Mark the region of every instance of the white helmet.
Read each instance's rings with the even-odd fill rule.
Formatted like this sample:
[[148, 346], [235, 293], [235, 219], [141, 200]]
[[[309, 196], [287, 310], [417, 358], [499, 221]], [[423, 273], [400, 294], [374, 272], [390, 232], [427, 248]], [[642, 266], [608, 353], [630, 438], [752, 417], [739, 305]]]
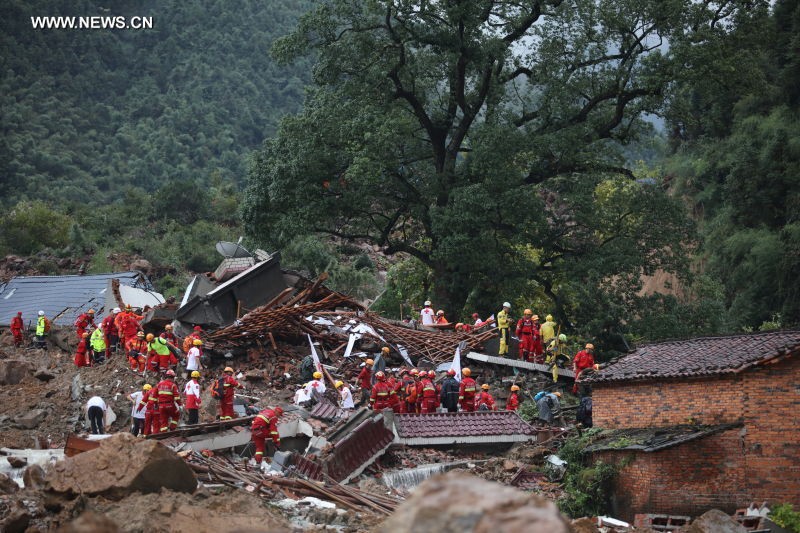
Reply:
[[41, 311], [38, 311], [38, 316], [44, 316], [45, 314], [43, 310], [39, 310]]
[[117, 307], [116, 307], [111, 311], [114, 313], [119, 313], [121, 312], [121, 308]]
[[432, 304], [432, 302], [430, 300], [426, 300], [424, 303], [425, 306], [431, 306]]
[[503, 305], [503, 307], [511, 308], [511, 304], [508, 302], [504, 302]]

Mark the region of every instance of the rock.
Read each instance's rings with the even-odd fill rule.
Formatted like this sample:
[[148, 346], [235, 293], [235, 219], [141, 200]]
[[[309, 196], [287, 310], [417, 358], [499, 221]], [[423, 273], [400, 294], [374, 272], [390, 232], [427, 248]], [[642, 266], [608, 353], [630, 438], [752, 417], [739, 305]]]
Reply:
[[116, 434], [109, 438], [102, 440], [98, 448], [66, 459], [50, 468], [45, 479], [48, 490], [61, 493], [92, 495], [102, 495], [107, 498], [117, 500], [136, 491], [144, 493], [157, 492], [163, 488], [181, 492], [193, 492], [197, 486], [197, 479], [190, 467], [174, 452], [156, 441], [138, 439], [128, 432]]
[[26, 488], [30, 488], [38, 490], [45, 486], [45, 473], [41, 466], [34, 464], [27, 467], [23, 472], [23, 482]]
[[428, 531], [471, 533], [515, 533], [522, 531], [533, 533], [566, 533], [571, 531], [571, 527], [560, 514], [555, 504], [541, 497], [493, 482], [486, 481], [467, 473], [454, 471], [444, 475], [436, 476], [424, 482], [413, 493], [382, 525], [381, 530], [397, 532]]
[[7, 458], [10, 465], [14, 468], [21, 468], [27, 465], [27, 458], [15, 456], [11, 456]]
[[148, 260], [144, 259], [136, 259], [130, 263], [129, 270], [136, 270], [140, 271], [145, 274], [150, 274], [152, 270], [152, 264]]
[[47, 417], [47, 411], [40, 409], [35, 409], [15, 418], [13, 423], [18, 427], [24, 429], [34, 429], [40, 425], [43, 420]]
[[103, 515], [90, 511], [85, 511], [76, 519], [70, 523], [66, 524], [56, 531], [59, 533], [117, 533], [121, 531], [118, 525], [111, 519]]
[[0, 473], [0, 494], [12, 494], [16, 492], [20, 489], [19, 485], [8, 476], [4, 473]]
[[584, 517], [579, 519], [573, 520], [571, 524], [573, 529], [574, 533], [599, 533], [599, 529], [595, 523], [592, 519], [587, 517]]
[[693, 521], [689, 526], [681, 530], [686, 533], [746, 533], [748, 530], [729, 515], [717, 509], [713, 509], [708, 511]]
[[76, 374], [73, 379], [71, 385], [71, 399], [74, 401], [78, 401], [81, 399], [81, 395], [83, 391], [84, 385], [81, 378], [80, 374]]
[[14, 385], [18, 384], [27, 376], [33, 373], [33, 368], [29, 362], [22, 360], [15, 360], [0, 360], [0, 385]]
[[55, 374], [46, 368], [40, 368], [34, 373], [34, 377], [42, 381], [46, 382], [51, 380], [55, 378]]
[[504, 460], [502, 464], [502, 467], [504, 471], [509, 472], [515, 471], [519, 469], [519, 465], [516, 462], [508, 460]]
[[8, 506], [4, 505], [0, 512], [0, 531], [7, 533], [23, 533], [27, 528], [32, 517], [21, 501], [16, 500], [8, 502]]

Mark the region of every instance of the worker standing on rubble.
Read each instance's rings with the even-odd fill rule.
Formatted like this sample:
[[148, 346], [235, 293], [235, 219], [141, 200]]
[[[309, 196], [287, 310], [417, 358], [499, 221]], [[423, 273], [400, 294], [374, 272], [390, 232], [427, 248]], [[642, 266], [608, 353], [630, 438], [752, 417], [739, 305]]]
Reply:
[[523, 317], [518, 320], [516, 327], [516, 335], [519, 339], [519, 359], [525, 361], [532, 361], [535, 344], [535, 337], [538, 336], [538, 330], [535, 325], [532, 317], [532, 313], [531, 309], [525, 309], [523, 313]]
[[441, 405], [447, 409], [447, 411], [453, 413], [458, 411], [459, 393], [459, 383], [456, 378], [456, 370], [451, 368], [447, 373], [447, 377], [443, 380], [441, 388], [440, 399]]
[[82, 367], [91, 366], [90, 359], [88, 354], [89, 346], [89, 333], [84, 332], [77, 346], [76, 352], [74, 358], [74, 363], [78, 368]]
[[236, 388], [242, 388], [242, 386], [233, 376], [233, 369], [227, 366], [224, 370], [224, 375], [222, 379], [223, 392], [220, 401], [220, 420], [230, 420], [234, 418], [235, 414], [233, 406], [235, 391]]
[[465, 367], [462, 371], [462, 379], [459, 390], [459, 400], [462, 411], [471, 412], [475, 410], [475, 398], [477, 387], [475, 380], [471, 376], [471, 369]]
[[[161, 337], [155, 337], [151, 334], [147, 334], [148, 346], [148, 362], [152, 356], [157, 364], [153, 366], [162, 371], [162, 372], [170, 368], [174, 368], [178, 361], [172, 351], [166, 339]], [[171, 348], [178, 350], [174, 346]]]
[[575, 376], [575, 383], [573, 387], [573, 394], [577, 394], [578, 390], [578, 382], [580, 378], [580, 374], [586, 369], [594, 367], [595, 361], [593, 353], [594, 351], [594, 345], [590, 343], [587, 343], [584, 350], [579, 351], [575, 356], [573, 360], [573, 365]]
[[481, 387], [482, 390], [477, 396], [475, 404], [478, 411], [497, 411], [496, 403], [492, 395], [489, 393], [490, 387], [488, 384], [483, 384]]
[[159, 431], [163, 432], [176, 429], [179, 417], [179, 407], [182, 403], [177, 385], [174, 383], [175, 373], [171, 370], [167, 370], [164, 379], [158, 383], [156, 387], [158, 396], [158, 407], [160, 423]]
[[538, 364], [544, 364], [544, 348], [541, 335], [541, 326], [539, 323], [539, 315], [533, 315], [532, 317], [535, 333], [533, 340], [533, 347], [532, 351], [533, 361]]
[[558, 335], [558, 337], [551, 340], [547, 347], [546, 352], [545, 364], [549, 365], [552, 371], [553, 381], [557, 383], [559, 371], [559, 368], [564, 368], [570, 359], [566, 352], [567, 336], [563, 333]]
[[377, 380], [371, 391], [370, 402], [371, 407], [374, 411], [379, 412], [390, 407], [389, 398], [391, 391], [386, 381], [386, 378], [384, 372], [380, 371], [375, 374]]
[[339, 393], [339, 404], [342, 409], [347, 410], [353, 410], [355, 407], [352, 395], [352, 393], [347, 385], [342, 381], [340, 380], [335, 383], [335, 387]]
[[143, 385], [143, 394], [141, 402], [137, 408], [137, 412], [144, 412], [144, 429], [143, 433], [145, 436], [151, 434], [158, 433], [160, 422], [158, 411], [158, 391], [148, 384]]
[[186, 370], [190, 372], [198, 371], [202, 368], [201, 361], [202, 354], [201, 350], [203, 343], [203, 341], [199, 339], [193, 339], [192, 348], [188, 351], [186, 359]]
[[158, 336], [164, 339], [170, 344], [177, 347], [180, 343], [176, 335], [174, 334], [172, 324], [167, 324], [164, 331]]
[[417, 413], [417, 396], [419, 372], [416, 368], [410, 370], [403, 382], [403, 394], [404, 404], [403, 411], [406, 413]]
[[400, 398], [398, 394], [398, 381], [395, 377], [392, 369], [387, 369], [385, 373], [387, 377], [386, 381], [388, 386], [390, 390], [389, 402], [389, 406], [393, 411], [398, 413], [402, 411], [401, 406]]
[[37, 324], [35, 332], [35, 345], [37, 348], [47, 350], [47, 344], [46, 339], [49, 334], [50, 328], [50, 322], [43, 310], [39, 310], [38, 315]]
[[105, 358], [110, 358], [111, 352], [116, 352], [117, 346], [119, 342], [118, 328], [115, 325], [115, 319], [121, 311], [119, 307], [112, 310], [102, 321], [100, 326], [105, 335], [104, 339], [106, 346]]
[[520, 402], [519, 401], [518, 393], [521, 387], [515, 384], [511, 386], [511, 392], [507, 400], [505, 409], [508, 411], [517, 411], [519, 407]]
[[424, 306], [420, 313], [420, 321], [423, 326], [429, 326], [435, 324], [435, 315], [433, 310], [431, 300], [424, 301]]
[[376, 383], [375, 373], [379, 371], [385, 372], [386, 368], [386, 361], [390, 351], [389, 347], [385, 346], [381, 348], [381, 352], [374, 357], [373, 363], [371, 367], [372, 375], [372, 384], [374, 387], [375, 381]]
[[191, 372], [191, 378], [186, 384], [184, 388], [185, 404], [188, 418], [187, 423], [190, 424], [197, 424], [199, 421], [199, 410], [201, 406], [201, 389], [198, 380], [200, 377], [200, 372], [196, 370]]
[[360, 404], [367, 404], [369, 401], [372, 385], [372, 373], [371, 369], [373, 364], [373, 360], [368, 358], [364, 361], [362, 369], [357, 377], [361, 391], [361, 397]]
[[271, 438], [276, 448], [280, 448], [280, 437], [277, 426], [279, 418], [283, 413], [281, 406], [275, 406], [277, 407], [264, 409], [257, 414], [251, 425], [251, 440], [254, 444], [255, 448], [255, 452], [254, 457], [256, 464], [261, 464], [264, 456], [266, 445], [266, 439]]
[[560, 403], [561, 393], [559, 391], [551, 393], [540, 392], [534, 397], [539, 411], [537, 421], [541, 424], [552, 425], [557, 418], [563, 427], [566, 425], [562, 415]]
[[319, 395], [323, 395], [326, 390], [326, 386], [323, 378], [323, 374], [316, 370], [313, 374], [313, 378], [306, 386], [306, 390], [307, 394], [313, 398], [313, 392], [316, 391]]
[[86, 312], [81, 314], [76, 320], [74, 324], [76, 331], [78, 339], [82, 339], [83, 333], [87, 332], [91, 327], [92, 329], [96, 328], [94, 321], [95, 313], [95, 309], [90, 309]]
[[140, 330], [133, 339], [127, 342], [125, 348], [131, 370], [141, 372], [145, 371], [147, 362], [146, 357], [148, 350], [144, 332]]
[[125, 344], [136, 337], [139, 331], [141, 331], [140, 321], [142, 317], [134, 313], [130, 305], [127, 305], [124, 313], [120, 313], [119, 325], [120, 327], [119, 334]]
[[545, 321], [540, 327], [541, 343], [542, 341], [543, 346], [547, 346], [551, 340], [555, 338], [556, 333], [555, 329], [557, 325], [553, 320], [553, 316], [549, 314], [545, 317]]
[[22, 318], [22, 312], [17, 312], [17, 315], [13, 317], [10, 323], [10, 329], [13, 336], [14, 342], [14, 346], [17, 348], [21, 347], [24, 341], [23, 331], [24, 329], [24, 322]]
[[102, 325], [93, 331], [90, 337], [90, 342], [93, 355], [93, 364], [100, 364], [104, 362], [107, 348], [105, 334]]
[[436, 324], [439, 325], [445, 325], [450, 323], [448, 321], [443, 310], [438, 310], [436, 314]]
[[508, 353], [508, 348], [511, 322], [509, 314], [508, 314], [511, 308], [511, 304], [508, 302], [504, 302], [502, 310], [497, 313], [497, 325], [498, 325], [500, 341], [498, 355], [501, 357], [505, 357]]
[[439, 404], [437, 391], [433, 381], [435, 377], [435, 373], [432, 369], [425, 376], [421, 378], [422, 388], [422, 395], [420, 413], [435, 413]]
[[87, 416], [90, 423], [92, 434], [105, 434], [105, 415], [107, 411], [107, 405], [101, 397], [97, 396], [92, 396], [87, 403]]
[[199, 325], [195, 325], [193, 329], [192, 333], [185, 337], [183, 343], [183, 351], [188, 352], [191, 348], [193, 344], [193, 339], [201, 339], [202, 329]]
[[131, 433], [135, 436], [139, 436], [140, 434], [144, 434], [145, 429], [146, 411], [145, 412], [146, 403], [143, 398], [146, 392], [152, 388], [150, 384], [144, 384], [141, 391], [135, 391], [128, 396], [132, 403], [131, 419], [132, 419]]

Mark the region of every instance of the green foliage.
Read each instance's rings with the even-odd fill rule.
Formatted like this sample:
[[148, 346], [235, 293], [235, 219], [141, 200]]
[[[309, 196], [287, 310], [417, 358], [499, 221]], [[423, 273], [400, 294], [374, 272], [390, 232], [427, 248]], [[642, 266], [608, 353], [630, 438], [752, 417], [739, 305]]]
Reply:
[[50, 208], [47, 204], [40, 201], [18, 203], [0, 218], [0, 226], [3, 230], [0, 234], [0, 250], [4, 250], [8, 253], [15, 253], [23, 255], [28, 255], [41, 251], [46, 248], [56, 249], [66, 246], [70, 238], [70, 232], [73, 222], [69, 216]]
[[589, 465], [583, 450], [600, 430], [596, 427], [583, 432], [582, 436], [569, 438], [558, 452], [558, 456], [563, 460], [567, 461], [567, 468], [564, 478], [564, 484], [565, 496], [557, 502], [560, 510], [572, 518], [576, 518], [584, 516], [597, 516], [609, 513], [612, 487], [619, 470], [618, 466], [598, 461]]
[[518, 411], [519, 416], [524, 420], [529, 423], [533, 423], [538, 417], [539, 412], [537, 403], [532, 400], [524, 400], [520, 405]]
[[424, 301], [429, 298], [432, 279], [429, 269], [417, 259], [411, 257], [398, 262], [389, 268], [384, 293], [373, 306], [372, 309], [386, 316], [398, 319], [418, 316], [418, 312], [421, 308]]
[[800, 533], [800, 512], [794, 510], [792, 504], [784, 503], [773, 506], [768, 516], [770, 520], [771, 520], [781, 527], [785, 528], [794, 533]]

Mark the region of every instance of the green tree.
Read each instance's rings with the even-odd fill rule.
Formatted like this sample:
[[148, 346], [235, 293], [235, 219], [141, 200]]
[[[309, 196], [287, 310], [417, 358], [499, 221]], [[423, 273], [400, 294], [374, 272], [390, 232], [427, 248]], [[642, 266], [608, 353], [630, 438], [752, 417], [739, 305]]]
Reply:
[[[687, 234], [680, 210], [656, 187], [620, 186], [619, 175], [631, 180], [635, 175], [623, 166], [618, 147], [647, 129], [639, 119], [643, 112], [657, 110], [686, 42], [698, 43], [723, 2], [591, 0], [542, 0], [526, 3], [482, 0], [435, 2], [337, 0], [324, 2], [303, 18], [295, 32], [275, 43], [274, 55], [287, 62], [314, 52], [314, 87], [310, 89], [303, 112], [282, 121], [277, 135], [256, 158], [242, 212], [251, 235], [279, 245], [308, 232], [378, 244], [386, 254], [406, 253], [432, 271], [435, 300], [455, 315], [466, 302], [498, 301], [497, 291], [533, 280], [564, 314], [569, 300], [592, 294], [585, 307], [608, 303], [594, 294], [606, 294], [621, 309], [641, 274], [656, 267], [678, 268], [681, 241]], [[601, 185], [610, 180], [616, 184], [606, 200]], [[726, 23], [738, 10], [721, 10]]]
[[8, 251], [24, 255], [29, 255], [47, 248], [60, 248], [66, 246], [69, 241], [69, 237], [72, 221], [70, 217], [51, 208], [41, 202], [20, 202], [5, 215], [0, 218], [0, 226], [4, 229], [0, 234], [0, 250], [4, 248]]

